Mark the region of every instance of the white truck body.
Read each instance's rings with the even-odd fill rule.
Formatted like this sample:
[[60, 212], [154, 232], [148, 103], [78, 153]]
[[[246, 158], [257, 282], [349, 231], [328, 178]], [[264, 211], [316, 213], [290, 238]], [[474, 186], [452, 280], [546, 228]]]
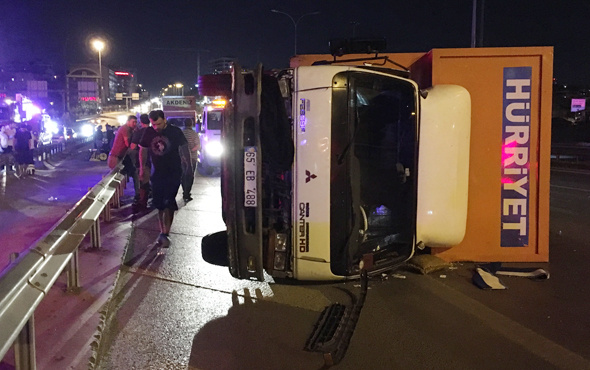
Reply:
[[[407, 73], [376, 68], [329, 65], [297, 67], [278, 79], [281, 94], [289, 107], [292, 153], [281, 128], [280, 109], [267, 109], [272, 100], [278, 108], [283, 99], [272, 99], [272, 84], [260, 69], [249, 77], [236, 73], [234, 77], [231, 114], [222, 134], [223, 145], [228, 148], [222, 173], [222, 186], [224, 219], [227, 225], [226, 240], [230, 270], [234, 277], [263, 279], [263, 271], [273, 276], [307, 280], [332, 280], [357, 278], [363, 268], [372, 274], [397, 267], [413, 255], [415, 247], [449, 247], [459, 243], [464, 236], [467, 210], [468, 163], [471, 106], [469, 93], [463, 87], [451, 85], [435, 86], [423, 92]], [[208, 249], [204, 238], [203, 249]]]
[[162, 102], [162, 109], [168, 122], [176, 126], [183, 127], [185, 118], [191, 119], [194, 125], [197, 121], [197, 115], [196, 98], [193, 96], [164, 96], [161, 98]]
[[[295, 133], [295, 157], [293, 175], [293, 230], [304, 236], [309, 244], [309, 251], [301, 252], [302, 238], [293, 238], [294, 262], [294, 277], [301, 280], [320, 280], [337, 278], [330, 270], [330, 249], [320, 247], [330, 245], [330, 158], [331, 126], [318, 123], [331, 121], [332, 79], [338, 72], [359, 70], [352, 67], [334, 66], [298, 67], [295, 72], [295, 97], [292, 111]], [[457, 244], [463, 239], [466, 225], [470, 127], [470, 95], [464, 88], [454, 85], [444, 85], [429, 88], [427, 98], [420, 97], [419, 136], [418, 205], [416, 244], [421, 242], [428, 247], [449, 247]], [[309, 235], [304, 235], [301, 224], [302, 204], [309, 216], [304, 217], [309, 224]], [[413, 80], [405, 80], [415, 86], [417, 92], [418, 87]]]
[[205, 106], [203, 112], [203, 121], [199, 131], [199, 135], [201, 146], [198, 155], [197, 169], [201, 175], [212, 175], [220, 166], [223, 153], [223, 146], [221, 143], [221, 130], [223, 125], [224, 115], [224, 105], [216, 104]]

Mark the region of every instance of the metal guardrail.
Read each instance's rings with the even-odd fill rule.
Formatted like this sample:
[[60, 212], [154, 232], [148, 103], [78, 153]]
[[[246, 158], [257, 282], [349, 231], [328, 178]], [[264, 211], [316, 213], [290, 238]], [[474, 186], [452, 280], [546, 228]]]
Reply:
[[553, 144], [551, 148], [551, 154], [557, 158], [567, 156], [572, 157], [577, 157], [581, 159], [586, 160], [590, 159], [590, 143], [581, 143], [577, 144]]
[[16, 370], [36, 368], [35, 351], [34, 318], [35, 310], [64, 269], [67, 274], [67, 289], [72, 292], [79, 289], [78, 256], [78, 247], [90, 231], [92, 248], [100, 248], [100, 216], [103, 215], [106, 222], [111, 220], [110, 206], [119, 207], [119, 199], [125, 185], [125, 176], [121, 175], [122, 163], [120, 163], [63, 216], [50, 231], [0, 273], [0, 358], [3, 358], [13, 344]]
[[590, 143], [578, 143], [574, 144], [554, 143], [551, 148], [551, 166], [557, 168], [566, 168], [582, 170], [590, 170]]
[[[54, 155], [58, 153], [62, 152], [71, 145], [77, 145], [83, 143], [89, 142], [92, 138], [77, 138], [75, 139], [71, 139], [65, 142], [54, 143], [42, 145], [39, 145], [37, 148], [33, 149], [33, 157], [39, 162], [50, 158]], [[13, 153], [8, 154], [6, 153], [0, 153], [0, 166], [10, 166], [16, 164], [14, 158]]]

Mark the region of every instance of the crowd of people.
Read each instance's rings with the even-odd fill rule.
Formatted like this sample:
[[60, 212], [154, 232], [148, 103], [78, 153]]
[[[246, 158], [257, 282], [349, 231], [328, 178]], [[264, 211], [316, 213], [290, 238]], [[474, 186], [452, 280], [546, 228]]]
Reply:
[[22, 178], [29, 174], [34, 173], [34, 150], [37, 144], [37, 132], [33, 131], [32, 127], [26, 123], [10, 123], [0, 127], [0, 153], [3, 157], [2, 165], [5, 171], [14, 171], [16, 177]]
[[[191, 191], [200, 144], [198, 135], [195, 130], [195, 122], [191, 119], [184, 119], [184, 129], [168, 123], [162, 110], [155, 110], [138, 118], [134, 115], [129, 115], [126, 122], [115, 131], [113, 127], [107, 127], [104, 133], [99, 128], [95, 134], [95, 148], [109, 153], [107, 161], [110, 168], [115, 168], [120, 161], [124, 165], [121, 172], [133, 180], [134, 188], [134, 197], [133, 208], [135, 212], [149, 209], [148, 198], [152, 199], [151, 205], [158, 210], [158, 221], [160, 233], [156, 243], [167, 248], [170, 244], [169, 234], [175, 211], [179, 209], [175, 199], [181, 185], [184, 203], [192, 201]], [[17, 177], [21, 178], [34, 171], [34, 149], [37, 144], [37, 134], [31, 126], [25, 123], [18, 124], [13, 123], [0, 126], [0, 155], [3, 159], [0, 163], [5, 165], [7, 171], [14, 171]]]
[[134, 187], [134, 211], [140, 211], [148, 208], [148, 198], [151, 193], [152, 206], [158, 210], [158, 221], [160, 233], [156, 242], [162, 247], [168, 248], [170, 244], [169, 234], [175, 212], [179, 208], [175, 199], [181, 184], [183, 188], [183, 198], [185, 202], [192, 201], [191, 190], [193, 182], [197, 155], [200, 145], [198, 136], [194, 130], [194, 122], [190, 119], [185, 120], [185, 130], [168, 123], [162, 110], [155, 110], [139, 117], [139, 124], [136, 116], [132, 115], [128, 116], [126, 123], [116, 131], [108, 159], [109, 168], [114, 168], [118, 163], [123, 162], [122, 173], [133, 179]]

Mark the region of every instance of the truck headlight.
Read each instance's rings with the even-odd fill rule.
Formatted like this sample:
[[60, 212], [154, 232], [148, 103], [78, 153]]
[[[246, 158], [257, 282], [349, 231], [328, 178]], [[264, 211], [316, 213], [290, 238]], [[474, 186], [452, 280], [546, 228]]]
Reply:
[[279, 233], [277, 233], [275, 239], [276, 237], [275, 251], [285, 252], [286, 251], [287, 241], [287, 234]]
[[284, 271], [286, 264], [286, 257], [287, 243], [288, 239], [287, 234], [283, 233], [275, 233], [274, 244], [274, 267], [273, 265], [274, 270], [279, 270]]
[[274, 260], [273, 269], [282, 271], [285, 270], [286, 260], [286, 254], [283, 252], [275, 252], [274, 256]]
[[223, 152], [223, 148], [220, 142], [216, 141], [212, 141], [212, 142], [207, 143], [205, 148], [208, 155], [212, 157], [220, 157]]

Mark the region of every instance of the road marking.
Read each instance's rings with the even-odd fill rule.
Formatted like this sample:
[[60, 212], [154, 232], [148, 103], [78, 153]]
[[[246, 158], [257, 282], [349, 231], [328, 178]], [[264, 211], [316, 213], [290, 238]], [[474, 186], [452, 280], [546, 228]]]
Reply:
[[573, 187], [564, 186], [556, 185], [551, 185], [551, 187], [560, 189], [571, 190], [586, 192], [590, 192], [590, 189], [585, 189]]
[[590, 175], [590, 170], [580, 169], [576, 169], [558, 168], [551, 168], [552, 173], [553, 172], [568, 173], [581, 174], [586, 175]]
[[476, 300], [442, 283], [438, 282], [434, 279], [411, 279], [410, 282], [425, 290], [429, 291], [450, 304], [487, 323], [490, 329], [521, 346], [537, 356], [549, 362], [557, 368], [566, 369], [590, 369], [590, 361], [570, 350], [550, 340], [504, 315], [493, 310]]

